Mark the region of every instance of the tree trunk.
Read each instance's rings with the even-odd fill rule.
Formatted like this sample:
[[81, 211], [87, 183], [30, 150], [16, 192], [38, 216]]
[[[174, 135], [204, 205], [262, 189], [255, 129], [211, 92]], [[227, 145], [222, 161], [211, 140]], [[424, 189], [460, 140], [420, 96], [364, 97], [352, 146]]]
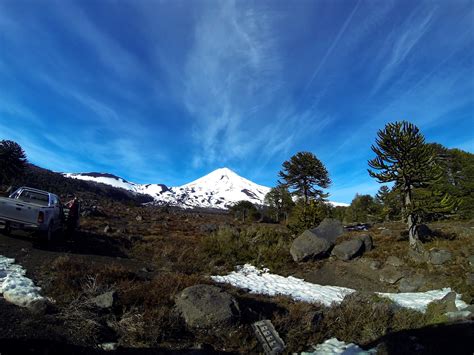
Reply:
[[411, 185], [407, 184], [404, 188], [404, 203], [405, 211], [408, 211], [407, 222], [408, 225], [409, 239], [410, 254], [413, 259], [419, 260], [423, 260], [425, 257], [425, 250], [422, 244], [419, 239], [417, 229], [418, 222], [417, 217], [412, 210], [412, 206]]
[[408, 183], [404, 188], [404, 209], [403, 214], [406, 214], [408, 210], [407, 220], [409, 236], [409, 242], [410, 248], [415, 249], [418, 239], [416, 228], [416, 224], [415, 217], [411, 208], [411, 188]]

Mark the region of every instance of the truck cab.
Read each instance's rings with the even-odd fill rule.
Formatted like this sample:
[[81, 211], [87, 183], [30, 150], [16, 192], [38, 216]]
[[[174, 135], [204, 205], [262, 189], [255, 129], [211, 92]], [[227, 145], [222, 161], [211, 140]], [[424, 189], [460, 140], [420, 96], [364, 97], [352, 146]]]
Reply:
[[62, 228], [63, 216], [63, 212], [62, 205], [57, 195], [44, 191], [28, 187], [21, 187], [14, 192], [7, 198], [0, 198], [0, 224], [4, 224], [4, 231], [9, 232], [13, 229], [31, 230], [41, 232], [50, 240], [53, 233]]

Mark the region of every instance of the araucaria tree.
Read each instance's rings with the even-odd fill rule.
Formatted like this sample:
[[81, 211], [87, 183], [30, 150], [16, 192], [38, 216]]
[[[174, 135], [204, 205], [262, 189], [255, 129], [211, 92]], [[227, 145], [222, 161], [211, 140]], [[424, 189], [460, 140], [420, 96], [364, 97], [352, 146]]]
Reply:
[[266, 195], [264, 199], [264, 203], [269, 207], [270, 214], [274, 215], [276, 221], [279, 223], [282, 217], [286, 222], [288, 220], [288, 216], [294, 206], [294, 203], [290, 194], [286, 187], [280, 185], [271, 189]]
[[293, 194], [304, 197], [305, 204], [309, 204], [310, 199], [322, 200], [329, 196], [323, 192], [322, 188], [328, 188], [331, 182], [328, 172], [322, 162], [311, 152], [299, 152], [283, 163], [283, 168], [279, 173], [279, 175], [283, 181], [279, 181], [280, 184], [293, 190]]
[[388, 123], [383, 130], [379, 130], [377, 134], [376, 144], [370, 147], [377, 156], [368, 162], [369, 166], [374, 170], [368, 169], [370, 176], [375, 178], [381, 183], [394, 182], [396, 186], [400, 188], [403, 193], [403, 210], [407, 219], [409, 234], [409, 241], [411, 250], [418, 252], [423, 252], [423, 248], [419, 240], [417, 232], [417, 226], [419, 223], [419, 215], [413, 201], [413, 189], [425, 186], [431, 182], [435, 181], [439, 175], [439, 170], [435, 161], [435, 155], [431, 147], [425, 143], [424, 137], [416, 126], [406, 121]]
[[0, 184], [4, 184], [9, 182], [13, 178], [17, 177], [22, 174], [26, 166], [26, 156], [23, 150], [20, 145], [13, 141], [7, 140], [2, 140], [0, 143]]

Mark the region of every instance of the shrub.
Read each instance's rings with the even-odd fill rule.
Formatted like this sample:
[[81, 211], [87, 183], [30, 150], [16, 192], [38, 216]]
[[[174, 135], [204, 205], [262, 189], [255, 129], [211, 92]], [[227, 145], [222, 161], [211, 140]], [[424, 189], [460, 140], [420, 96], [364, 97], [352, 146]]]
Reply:
[[346, 297], [342, 303], [326, 310], [321, 326], [320, 340], [332, 337], [336, 337], [338, 339], [363, 345], [372, 342], [388, 333], [406, 329], [418, 328], [426, 325], [426, 317], [420, 312], [395, 306], [390, 300], [383, 299], [371, 294], [355, 293]]
[[288, 229], [295, 235], [301, 234], [304, 230], [313, 228], [317, 226], [325, 217], [329, 217], [331, 214], [331, 207], [327, 204], [322, 201], [310, 200], [307, 205], [303, 200], [299, 200], [293, 210], [290, 216], [288, 223]]
[[260, 214], [258, 210], [255, 205], [248, 201], [244, 200], [238, 202], [229, 208], [230, 212], [233, 214], [234, 218], [241, 220], [243, 222], [250, 222], [258, 220], [260, 218]]
[[258, 266], [264, 265], [273, 269], [277, 269], [291, 262], [289, 251], [291, 237], [285, 229], [261, 225], [263, 226], [252, 226], [244, 228], [240, 230], [226, 227], [218, 230], [218, 231], [203, 239], [202, 246], [202, 252], [204, 256], [215, 264], [220, 265], [225, 265], [232, 268], [238, 264], [251, 263]]

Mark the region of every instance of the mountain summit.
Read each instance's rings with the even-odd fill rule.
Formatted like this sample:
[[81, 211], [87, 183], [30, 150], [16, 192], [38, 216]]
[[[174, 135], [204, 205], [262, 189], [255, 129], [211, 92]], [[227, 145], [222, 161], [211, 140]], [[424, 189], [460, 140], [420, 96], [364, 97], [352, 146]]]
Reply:
[[64, 176], [71, 178], [101, 183], [128, 190], [133, 192], [145, 194], [152, 196], [158, 204], [163, 204], [185, 208], [213, 208], [224, 209], [241, 200], [246, 200], [256, 204], [263, 204], [264, 197], [270, 191], [269, 187], [259, 185], [251, 181], [240, 176], [229, 168], [224, 167], [215, 170], [208, 174], [196, 180], [184, 185], [175, 187], [168, 187], [162, 184], [137, 184], [111, 174], [105, 173], [65, 173]]
[[[251, 181], [240, 176], [229, 168], [224, 167], [215, 170], [204, 176], [185, 185], [174, 187], [168, 187], [162, 184], [137, 184], [111, 174], [103, 173], [68, 173], [63, 175], [67, 177], [94, 182], [102, 183], [134, 192], [150, 195], [154, 198], [157, 204], [169, 205], [184, 208], [210, 208], [225, 209], [237, 202], [242, 200], [246, 200], [258, 205], [262, 205], [266, 194], [270, 191], [269, 187], [259, 185]], [[348, 204], [329, 202], [333, 205], [337, 206]]]
[[263, 204], [264, 197], [270, 190], [270, 188], [257, 184], [240, 176], [233, 171], [227, 168], [220, 168], [192, 182], [172, 189], [181, 197], [179, 203], [191, 207], [210, 207], [225, 208], [234, 203], [243, 200], [247, 200], [255, 204]]

